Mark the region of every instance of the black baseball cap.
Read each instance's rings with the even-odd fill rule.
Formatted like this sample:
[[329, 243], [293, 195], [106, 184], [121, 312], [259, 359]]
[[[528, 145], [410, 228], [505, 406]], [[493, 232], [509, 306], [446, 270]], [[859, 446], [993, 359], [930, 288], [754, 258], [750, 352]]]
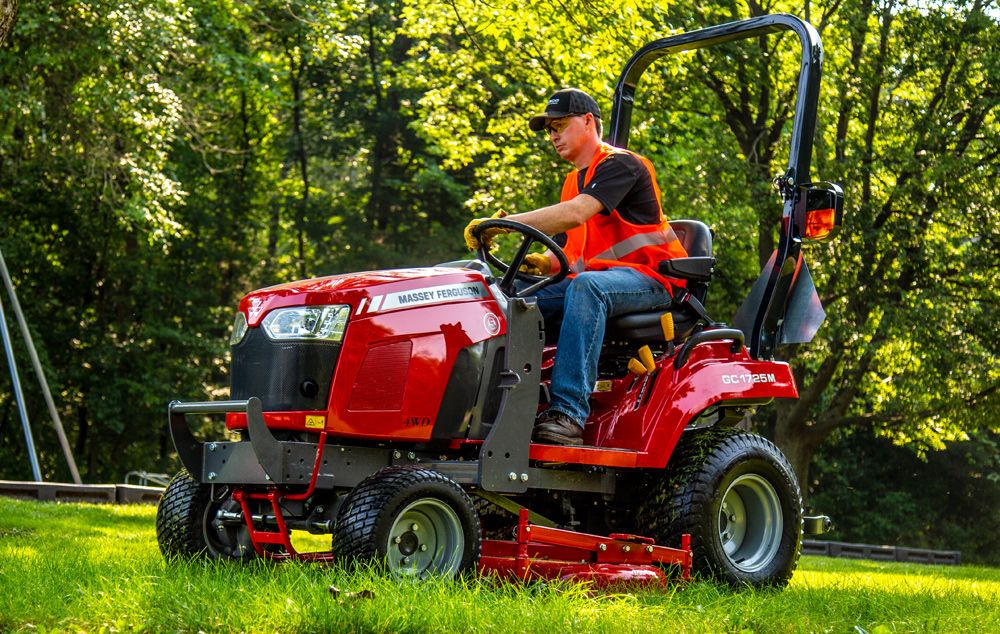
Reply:
[[542, 131], [549, 120], [590, 113], [600, 120], [601, 116], [600, 110], [595, 100], [588, 94], [578, 89], [566, 88], [555, 92], [548, 100], [545, 113], [530, 118], [529, 126], [532, 131]]

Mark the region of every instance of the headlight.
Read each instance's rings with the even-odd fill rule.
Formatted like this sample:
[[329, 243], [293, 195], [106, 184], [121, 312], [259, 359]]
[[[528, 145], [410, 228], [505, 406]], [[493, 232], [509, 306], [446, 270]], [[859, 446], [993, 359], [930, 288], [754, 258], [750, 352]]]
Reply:
[[350, 309], [348, 305], [333, 305], [331, 306], [312, 306], [283, 308], [272, 311], [262, 320], [261, 325], [268, 337], [275, 340], [312, 340], [338, 342], [342, 339]]
[[230, 341], [230, 345], [236, 345], [241, 342], [247, 332], [248, 326], [246, 319], [243, 313], [238, 311], [234, 321]]

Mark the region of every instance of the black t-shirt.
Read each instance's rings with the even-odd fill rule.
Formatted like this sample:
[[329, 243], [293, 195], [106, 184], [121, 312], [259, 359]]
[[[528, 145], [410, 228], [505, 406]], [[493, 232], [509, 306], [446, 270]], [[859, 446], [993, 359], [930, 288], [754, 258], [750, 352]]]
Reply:
[[634, 224], [657, 224], [660, 220], [660, 209], [650, 173], [639, 159], [631, 154], [622, 152], [611, 155], [598, 165], [589, 184], [584, 188], [583, 184], [586, 170], [580, 170], [577, 183], [579, 192], [596, 198], [604, 207], [599, 213], [607, 215], [616, 209], [624, 220]]

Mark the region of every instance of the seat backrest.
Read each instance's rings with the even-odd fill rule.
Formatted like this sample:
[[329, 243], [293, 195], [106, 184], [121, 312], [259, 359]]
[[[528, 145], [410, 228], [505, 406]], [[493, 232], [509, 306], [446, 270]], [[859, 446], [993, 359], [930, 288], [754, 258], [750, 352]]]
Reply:
[[[663, 342], [663, 333], [659, 316], [665, 311], [657, 310], [619, 315], [609, 318], [607, 337], [614, 341], [625, 341], [632, 344], [641, 343]], [[689, 257], [712, 257], [712, 232], [705, 223], [695, 220], [682, 219], [668, 221], [671, 227], [684, 247]], [[671, 308], [677, 340], [687, 337], [694, 329], [699, 322], [699, 315], [688, 306], [676, 305]], [[703, 304], [707, 295], [708, 283], [688, 280], [686, 287], [693, 297]]]
[[684, 219], [668, 221], [689, 256], [695, 257], [702, 256], [712, 257], [712, 235], [708, 226], [702, 222], [695, 220]]
[[[712, 257], [712, 233], [708, 226], [701, 221], [686, 219], [668, 221], [671, 227], [690, 257]], [[687, 288], [698, 301], [704, 304], [707, 294], [708, 282], [687, 282]]]

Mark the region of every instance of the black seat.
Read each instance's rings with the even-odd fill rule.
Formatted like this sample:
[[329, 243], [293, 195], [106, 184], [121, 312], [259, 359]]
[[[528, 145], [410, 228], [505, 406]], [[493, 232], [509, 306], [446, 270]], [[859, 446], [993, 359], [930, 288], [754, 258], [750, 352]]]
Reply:
[[661, 263], [660, 272], [670, 276], [686, 279], [687, 283], [686, 288], [695, 298], [704, 303], [715, 260], [713, 254], [712, 233], [708, 226], [699, 220], [670, 220], [671, 226], [689, 257], [665, 261]]
[[[686, 290], [701, 306], [705, 300], [715, 261], [712, 255], [712, 235], [708, 226], [698, 220], [674, 220], [669, 223], [688, 254], [688, 258], [678, 258], [661, 262], [658, 268], [663, 275], [686, 280]], [[664, 340], [659, 317], [666, 311], [659, 310], [621, 315], [609, 319], [606, 340], [646, 343], [658, 342]], [[691, 305], [683, 302], [672, 307], [669, 312], [673, 315], [675, 340], [683, 339], [690, 335], [701, 317]]]

